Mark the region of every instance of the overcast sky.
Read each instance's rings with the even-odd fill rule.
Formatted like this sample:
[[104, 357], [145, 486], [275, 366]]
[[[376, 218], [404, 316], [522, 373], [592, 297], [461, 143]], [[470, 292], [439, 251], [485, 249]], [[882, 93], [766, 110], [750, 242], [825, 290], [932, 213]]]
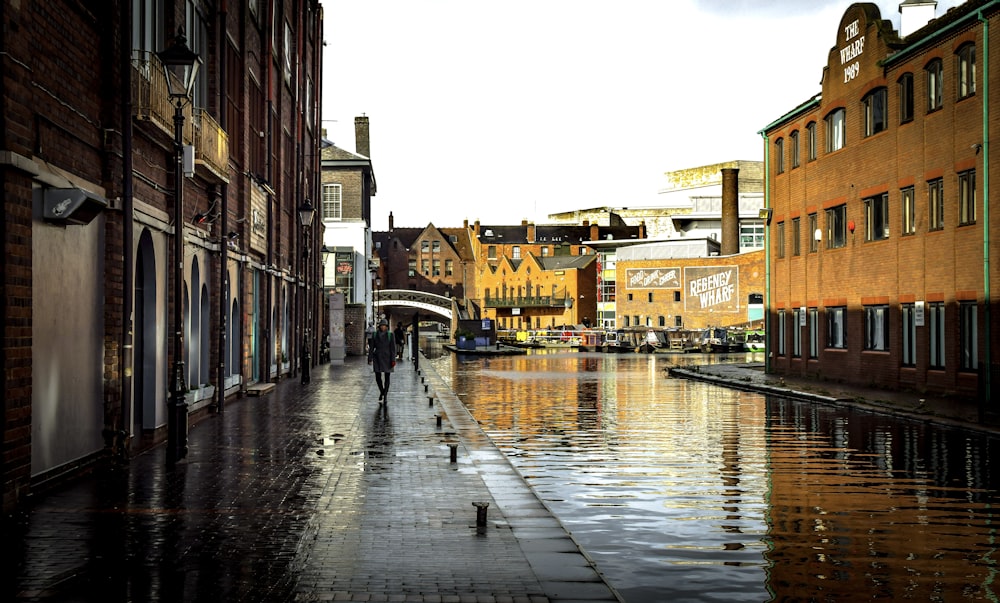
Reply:
[[[370, 121], [371, 156], [379, 189], [372, 205], [374, 230], [387, 230], [390, 211], [397, 227], [461, 226], [464, 219], [494, 224], [545, 223], [550, 213], [602, 206], [631, 207], [656, 205], [663, 172], [732, 160], [762, 160], [761, 128], [820, 91], [819, 81], [848, 0], [548, 0], [323, 0], [325, 28], [322, 116], [329, 141], [355, 152], [354, 116], [367, 115]], [[879, 0], [882, 17], [899, 27], [899, 1]], [[938, 15], [961, 0], [939, 0]]]

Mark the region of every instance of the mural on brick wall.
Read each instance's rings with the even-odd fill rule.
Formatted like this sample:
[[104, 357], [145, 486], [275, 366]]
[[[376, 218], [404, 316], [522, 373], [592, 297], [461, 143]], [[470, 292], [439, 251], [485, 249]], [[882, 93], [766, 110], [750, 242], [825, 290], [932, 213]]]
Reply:
[[629, 289], [641, 288], [646, 289], [681, 289], [680, 274], [680, 269], [676, 267], [669, 267], [667, 268], [654, 268], [626, 269], [626, 275]]
[[715, 312], [739, 312], [738, 284], [739, 268], [735, 266], [708, 266], [704, 267], [684, 267], [685, 293], [684, 298], [686, 310], [711, 310]]

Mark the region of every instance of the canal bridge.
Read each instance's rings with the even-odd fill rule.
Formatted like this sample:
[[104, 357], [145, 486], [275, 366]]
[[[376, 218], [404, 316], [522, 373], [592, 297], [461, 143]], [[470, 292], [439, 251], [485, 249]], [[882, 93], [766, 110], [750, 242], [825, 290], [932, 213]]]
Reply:
[[453, 317], [452, 302], [451, 298], [425, 292], [410, 290], [387, 289], [385, 290], [376, 290], [374, 298], [374, 304], [378, 312], [387, 307], [408, 307], [436, 315], [444, 322], [450, 323]]

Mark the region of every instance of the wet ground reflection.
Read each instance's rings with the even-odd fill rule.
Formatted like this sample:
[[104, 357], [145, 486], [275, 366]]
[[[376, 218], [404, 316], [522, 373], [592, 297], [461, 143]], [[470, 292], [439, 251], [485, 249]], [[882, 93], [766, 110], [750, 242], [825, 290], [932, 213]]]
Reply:
[[430, 360], [448, 380], [485, 429], [588, 552], [628, 603], [651, 601], [836, 601], [866, 599], [994, 600], [997, 469], [990, 462], [997, 439], [846, 409], [812, 405], [666, 377], [668, 363], [710, 362], [710, 356], [612, 355], [563, 352], [550, 354], [463, 360], [447, 355]]

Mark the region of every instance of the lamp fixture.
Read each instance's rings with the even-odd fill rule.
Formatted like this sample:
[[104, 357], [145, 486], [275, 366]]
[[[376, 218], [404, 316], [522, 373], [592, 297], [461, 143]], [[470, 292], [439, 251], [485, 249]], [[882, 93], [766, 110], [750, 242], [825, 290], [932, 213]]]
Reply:
[[765, 225], [769, 226], [771, 222], [773, 215], [773, 208], [769, 207], [764, 207], [759, 209], [759, 218], [765, 222]]
[[168, 89], [169, 96], [179, 102], [189, 99], [201, 62], [200, 56], [189, 48], [187, 44], [183, 26], [178, 28], [178, 32], [170, 46], [156, 55], [162, 65]]

